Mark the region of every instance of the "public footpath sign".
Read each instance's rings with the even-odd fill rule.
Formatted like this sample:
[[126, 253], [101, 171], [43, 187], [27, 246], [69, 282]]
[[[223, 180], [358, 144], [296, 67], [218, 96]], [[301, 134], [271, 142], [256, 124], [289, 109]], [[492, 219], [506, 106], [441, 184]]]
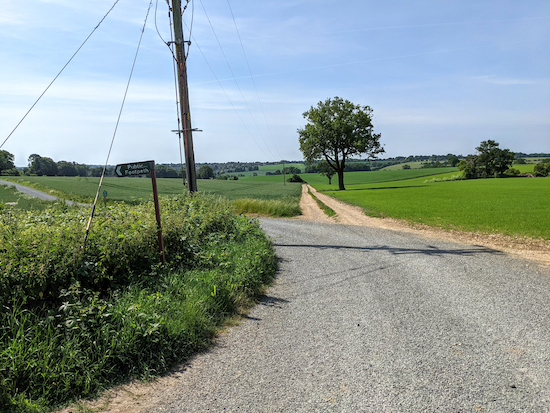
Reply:
[[150, 174], [153, 169], [154, 171], [154, 161], [145, 161], [143, 162], [137, 162], [125, 164], [120, 164], [116, 165], [115, 170], [115, 174], [119, 177], [136, 176]]
[[142, 162], [136, 162], [125, 164], [118, 164], [115, 168], [115, 174], [119, 177], [126, 177], [143, 175], [147, 174], [151, 174], [154, 201], [157, 224], [157, 229], [158, 241], [162, 264], [165, 264], [165, 257], [162, 232], [160, 212], [156, 180], [155, 165], [155, 161], [144, 161]]

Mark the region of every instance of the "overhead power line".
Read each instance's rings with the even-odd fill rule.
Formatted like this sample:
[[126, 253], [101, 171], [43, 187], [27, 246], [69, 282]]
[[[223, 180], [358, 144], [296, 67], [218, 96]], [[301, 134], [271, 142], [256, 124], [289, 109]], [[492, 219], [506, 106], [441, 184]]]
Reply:
[[260, 107], [262, 111], [265, 122], [269, 132], [276, 151], [280, 158], [283, 159], [279, 151], [274, 138], [265, 113], [254, 78], [249, 63], [244, 47], [237, 25], [230, 2], [231, 1], [227, 0], [229, 8], [239, 40], [250, 76], [257, 96]]
[[277, 160], [263, 136], [258, 125], [254, 116], [251, 111], [250, 107], [247, 102], [241, 89], [234, 73], [225, 53], [210, 19], [207, 13], [204, 5], [202, 0], [200, 0], [203, 9], [217, 42], [220, 49], [228, 67], [232, 77], [235, 83], [243, 101], [260, 136], [263, 142], [267, 149], [270, 153], [272, 159]]
[[250, 136], [258, 147], [266, 157], [268, 159], [275, 159], [269, 156], [263, 149], [259, 144], [252, 134], [237, 110], [233, 103], [220, 81], [217, 77], [213, 69], [205, 55], [200, 47], [193, 37], [193, 42], [197, 47], [211, 71], [218, 84], [224, 93], [233, 109]]
[[30, 108], [19, 122], [15, 127], [10, 133], [0, 146], [0, 150], [4, 145], [10, 138], [27, 116], [33, 109], [40, 100], [61, 74], [86, 43], [89, 39], [95, 32], [110, 13], [114, 8], [119, 1], [120, 0], [115, 0], [114, 4], [111, 7], [80, 46], [58, 73], [42, 93]]
[[116, 124], [114, 130], [111, 142], [98, 187], [92, 208], [92, 209], [85, 232], [84, 245], [85, 247], [89, 233], [89, 232], [94, 215], [97, 202], [102, 184], [106, 171], [112, 149], [118, 128], [128, 92], [131, 81], [142, 41], [153, 0], [151, 0], [148, 8], [138, 44], [127, 83], [125, 91], [119, 112]]

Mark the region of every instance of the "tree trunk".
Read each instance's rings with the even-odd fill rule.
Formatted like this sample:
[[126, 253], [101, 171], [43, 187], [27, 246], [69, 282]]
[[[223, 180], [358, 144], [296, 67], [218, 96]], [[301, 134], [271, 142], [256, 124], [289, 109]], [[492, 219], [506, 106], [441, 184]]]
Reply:
[[339, 190], [345, 190], [344, 183], [344, 173], [343, 169], [337, 171], [338, 175], [338, 180]]

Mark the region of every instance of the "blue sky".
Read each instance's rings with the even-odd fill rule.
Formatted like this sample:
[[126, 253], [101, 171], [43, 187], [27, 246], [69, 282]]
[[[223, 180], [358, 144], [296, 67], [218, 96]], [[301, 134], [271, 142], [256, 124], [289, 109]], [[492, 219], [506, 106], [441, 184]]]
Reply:
[[[302, 113], [325, 98], [339, 96], [374, 109], [374, 131], [381, 134], [387, 157], [427, 154], [470, 154], [482, 140], [493, 139], [512, 151], [550, 152], [550, 1], [375, 1], [343, 0], [339, 2], [319, 0], [195, 0], [184, 14], [186, 38], [193, 20], [188, 70], [193, 126], [204, 131], [194, 134], [195, 162], [302, 160], [296, 130], [305, 124]], [[149, 0], [120, 0], [116, 7], [2, 148], [14, 154], [17, 166], [26, 166], [30, 154], [89, 164], [103, 164], [106, 160]], [[0, 144], [114, 3], [114, 0], [75, 1], [71, 0], [32, 0], [23, 6], [19, 0], [0, 0]], [[113, 164], [153, 159], [159, 163], [180, 162], [178, 138], [170, 131], [177, 128], [172, 56], [155, 29], [155, 4], [154, 0], [109, 162]], [[163, 39], [170, 39], [166, 1], [159, 0], [156, 22]]]

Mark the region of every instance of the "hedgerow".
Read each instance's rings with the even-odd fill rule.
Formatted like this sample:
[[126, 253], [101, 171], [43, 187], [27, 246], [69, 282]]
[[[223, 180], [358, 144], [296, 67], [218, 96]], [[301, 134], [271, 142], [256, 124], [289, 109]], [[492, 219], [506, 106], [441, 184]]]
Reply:
[[3, 211], [0, 215], [0, 266], [2, 273], [0, 289], [0, 412], [38, 412], [80, 397], [87, 397], [120, 381], [160, 374], [195, 352], [208, 346], [217, 326], [228, 316], [253, 300], [273, 276], [276, 262], [271, 242], [260, 229], [257, 221], [232, 213], [228, 202], [205, 196], [185, 197], [161, 201], [161, 210], [167, 265], [160, 265], [154, 209], [151, 204], [132, 206], [122, 204], [102, 209], [97, 213], [85, 249], [83, 243], [88, 211], [60, 206], [41, 212], [26, 212]]

